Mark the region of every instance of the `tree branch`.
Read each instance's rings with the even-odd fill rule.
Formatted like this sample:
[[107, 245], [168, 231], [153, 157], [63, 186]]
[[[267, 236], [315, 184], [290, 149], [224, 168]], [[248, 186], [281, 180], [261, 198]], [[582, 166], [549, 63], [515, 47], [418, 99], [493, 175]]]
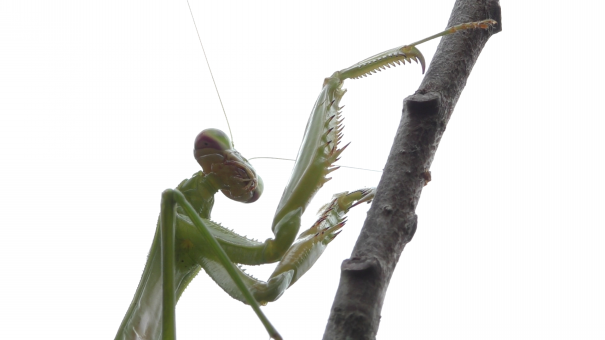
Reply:
[[501, 31], [500, 5], [498, 0], [457, 0], [447, 26], [490, 18], [499, 22], [491, 31], [479, 30], [461, 32], [443, 37], [425, 77], [416, 93], [404, 100], [402, 118], [374, 200], [351, 256], [342, 263], [340, 281], [323, 339], [375, 339], [379, 324], [381, 310], [390, 279], [405, 245], [413, 238], [417, 224], [416, 208], [425, 182], [429, 177], [426, 172], [430, 167], [441, 138], [468, 77], [483, 47], [491, 35]]

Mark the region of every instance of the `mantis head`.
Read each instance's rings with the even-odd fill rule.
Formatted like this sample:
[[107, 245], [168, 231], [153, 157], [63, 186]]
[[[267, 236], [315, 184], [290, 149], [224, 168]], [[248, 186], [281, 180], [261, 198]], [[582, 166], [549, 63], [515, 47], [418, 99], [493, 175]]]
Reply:
[[230, 139], [224, 132], [218, 129], [210, 128], [212, 129], [206, 129], [199, 133], [195, 140], [194, 147], [194, 156], [206, 175], [214, 174], [219, 181], [220, 189], [224, 195], [233, 200], [245, 203], [251, 203], [257, 200], [262, 194], [264, 185], [261, 177], [257, 175], [254, 169], [248, 161], [238, 152], [233, 147]]

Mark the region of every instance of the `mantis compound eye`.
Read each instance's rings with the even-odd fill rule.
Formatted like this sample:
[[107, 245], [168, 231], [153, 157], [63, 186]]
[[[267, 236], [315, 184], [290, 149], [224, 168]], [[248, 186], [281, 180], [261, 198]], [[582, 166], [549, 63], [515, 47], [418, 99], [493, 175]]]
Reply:
[[254, 169], [244, 157], [232, 147], [231, 139], [222, 131], [217, 129], [204, 129], [196, 138], [194, 144], [194, 156], [202, 168], [205, 174], [214, 174], [219, 181], [221, 191], [230, 199], [245, 203], [250, 203], [256, 201], [261, 196], [263, 189], [263, 181], [256, 173]]
[[202, 168], [204, 173], [208, 174], [212, 172], [212, 165], [216, 163], [220, 163], [225, 161], [225, 153], [231, 149], [231, 142], [228, 136], [222, 131], [218, 129], [205, 129], [197, 135], [194, 144], [194, 156], [195, 158]]
[[195, 140], [194, 146], [195, 150], [209, 149], [224, 150], [231, 149], [232, 145], [231, 141], [227, 135], [222, 131], [218, 129], [211, 128], [204, 130], [198, 134]]

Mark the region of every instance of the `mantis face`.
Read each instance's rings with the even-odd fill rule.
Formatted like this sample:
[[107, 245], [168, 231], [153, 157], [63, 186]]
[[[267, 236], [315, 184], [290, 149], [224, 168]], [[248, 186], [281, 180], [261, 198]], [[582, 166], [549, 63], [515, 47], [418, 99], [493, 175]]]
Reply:
[[194, 147], [194, 156], [202, 168], [205, 174], [214, 174], [219, 181], [219, 188], [225, 196], [233, 200], [245, 203], [252, 203], [260, 198], [264, 186], [261, 177], [257, 175], [254, 169], [244, 157], [232, 147], [232, 144], [228, 136], [222, 130], [212, 128], [206, 129], [199, 133], [195, 140]]

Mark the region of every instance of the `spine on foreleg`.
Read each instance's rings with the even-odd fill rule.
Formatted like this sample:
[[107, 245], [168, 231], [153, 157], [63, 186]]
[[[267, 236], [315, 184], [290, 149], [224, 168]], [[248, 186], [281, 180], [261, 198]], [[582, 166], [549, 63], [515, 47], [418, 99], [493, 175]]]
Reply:
[[310, 115], [289, 184], [285, 189], [273, 220], [273, 228], [289, 212], [299, 208], [304, 210], [317, 191], [330, 179], [326, 177], [329, 173], [337, 169], [337, 167], [331, 167], [345, 148], [338, 148], [342, 133], [342, 120], [340, 112], [339, 102], [346, 91], [341, 89], [342, 81], [337, 77], [327, 77], [325, 81], [321, 92], [318, 97]]

